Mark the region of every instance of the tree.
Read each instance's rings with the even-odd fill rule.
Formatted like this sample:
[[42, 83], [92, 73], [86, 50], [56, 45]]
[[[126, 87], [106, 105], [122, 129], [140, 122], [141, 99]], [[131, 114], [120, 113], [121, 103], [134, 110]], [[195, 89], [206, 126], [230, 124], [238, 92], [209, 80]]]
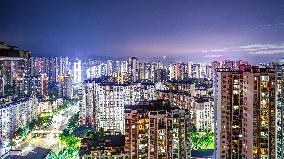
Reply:
[[194, 130], [191, 134], [192, 145], [192, 149], [194, 150], [205, 149], [214, 149], [214, 133], [212, 132], [206, 133], [208, 132], [195, 132]]
[[62, 133], [62, 135], [66, 136], [70, 134], [70, 133], [69, 129], [64, 129]]
[[16, 132], [15, 130], [15, 133], [13, 135], [14, 138], [16, 138], [20, 137], [21, 138], [26, 136], [27, 134], [27, 130], [24, 128], [18, 128]]
[[34, 119], [30, 122], [32, 123], [27, 124], [27, 128], [29, 131], [33, 131], [36, 125], [36, 119]]
[[58, 156], [52, 151], [50, 151], [46, 158], [47, 159], [58, 159]]
[[59, 137], [60, 139], [60, 143], [65, 147], [58, 153], [58, 157], [59, 159], [74, 158], [74, 157], [79, 155], [79, 149], [81, 145], [81, 139], [72, 134], [68, 134], [70, 133], [68, 129], [65, 129], [62, 134], [61, 133]]
[[79, 112], [77, 113], [70, 118], [68, 122], [67, 128], [73, 130], [79, 126]]
[[66, 135], [60, 134], [59, 139], [60, 137], [60, 143], [65, 146], [76, 149], [80, 148], [81, 142], [80, 138], [76, 137], [75, 135], [71, 134]]

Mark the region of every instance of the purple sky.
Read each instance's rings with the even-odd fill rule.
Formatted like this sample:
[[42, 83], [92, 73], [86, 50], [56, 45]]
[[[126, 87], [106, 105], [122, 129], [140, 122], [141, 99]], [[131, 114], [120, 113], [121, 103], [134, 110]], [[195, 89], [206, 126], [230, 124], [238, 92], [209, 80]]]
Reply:
[[284, 52], [284, 0], [262, 0], [169, 0], [79, 0], [67, 0], [69, 1], [51, 0], [46, 1], [38, 0], [9, 0], [1, 2], [0, 13], [1, 17], [0, 26], [0, 40], [19, 47], [22, 49], [32, 50], [33, 55], [53, 56], [54, 55], [74, 55], [87, 56], [94, 55], [117, 56], [184, 56], [189, 57], [196, 56], [200, 56], [208, 58], [215, 57], [227, 57], [245, 55], [243, 57], [261, 55], [266, 54], [266, 56], [277, 56], [281, 57]]

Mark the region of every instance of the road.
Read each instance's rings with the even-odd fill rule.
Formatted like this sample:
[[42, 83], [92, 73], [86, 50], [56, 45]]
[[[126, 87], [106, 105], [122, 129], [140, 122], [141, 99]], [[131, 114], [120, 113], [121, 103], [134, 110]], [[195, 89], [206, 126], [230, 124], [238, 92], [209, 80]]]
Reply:
[[24, 156], [34, 149], [35, 147], [39, 147], [47, 149], [52, 149], [52, 151], [56, 153], [60, 151], [59, 137], [59, 133], [63, 131], [62, 130], [66, 128], [69, 118], [71, 118], [74, 114], [78, 112], [78, 103], [71, 106], [57, 115], [53, 117], [53, 121], [51, 125], [48, 127], [44, 129], [39, 130], [35, 130], [30, 134], [34, 134], [37, 133], [42, 134], [38, 137], [33, 137], [33, 135], [30, 135], [26, 140], [25, 144], [24, 144], [16, 149], [21, 149], [22, 151], [12, 153], [15, 155], [20, 155]]

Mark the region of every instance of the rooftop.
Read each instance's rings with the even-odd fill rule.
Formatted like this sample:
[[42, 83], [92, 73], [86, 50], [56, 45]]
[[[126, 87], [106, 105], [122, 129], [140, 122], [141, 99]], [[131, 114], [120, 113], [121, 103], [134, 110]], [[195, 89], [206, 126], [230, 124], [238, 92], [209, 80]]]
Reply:
[[195, 97], [195, 102], [200, 103], [208, 102], [209, 100], [209, 98], [207, 97], [197, 97], [196, 99]]
[[176, 94], [185, 95], [191, 96], [190, 92], [186, 91], [176, 90], [158, 90], [158, 92], [167, 93], [172, 93]]
[[12, 102], [2, 105], [0, 105], [0, 109], [3, 108], [9, 107], [9, 106], [21, 103], [29, 101], [29, 100], [33, 98], [27, 97], [25, 98], [16, 99], [18, 98], [14, 99], [12, 99]]
[[106, 135], [103, 137], [107, 144], [105, 145], [108, 147], [121, 147], [125, 145], [125, 136], [123, 135]]
[[102, 76], [104, 77], [96, 78], [92, 78], [84, 80], [84, 83], [90, 83], [94, 82], [97, 83], [102, 86], [128, 86], [132, 84], [136, 84], [149, 85], [154, 85], [152, 86], [156, 85], [152, 82], [148, 81], [132, 82], [133, 83], [127, 82], [122, 84], [110, 81], [109, 82], [110, 78], [106, 76]]
[[125, 106], [125, 110], [147, 110], [151, 111], [166, 110], [171, 110], [180, 109], [179, 107], [175, 107], [170, 105], [169, 101], [164, 100], [160, 99], [157, 100], [147, 101], [138, 102], [140, 103], [133, 105], [127, 105]]
[[166, 82], [173, 83], [186, 84], [193, 84], [193, 83], [192, 79], [187, 79], [183, 80], [169, 80]]

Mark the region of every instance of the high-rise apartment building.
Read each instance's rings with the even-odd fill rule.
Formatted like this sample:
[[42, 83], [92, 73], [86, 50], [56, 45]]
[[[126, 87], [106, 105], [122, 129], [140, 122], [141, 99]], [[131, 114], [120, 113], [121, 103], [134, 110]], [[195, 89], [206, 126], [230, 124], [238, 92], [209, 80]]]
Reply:
[[132, 80], [133, 82], [137, 82], [135, 81], [139, 80], [139, 63], [137, 58], [133, 57], [131, 57], [130, 59], [129, 57], [128, 64], [128, 70], [127, 72], [131, 74]]
[[247, 66], [240, 70], [224, 69], [218, 69], [216, 75], [215, 112], [215, 117], [216, 121], [215, 126], [215, 158], [243, 158], [248, 159], [267, 158], [271, 159], [275, 158], [276, 141], [275, 122], [276, 115], [275, 104], [275, 88], [276, 84], [275, 77], [275, 68], [271, 67], [257, 66]]
[[37, 113], [36, 109], [38, 105], [36, 98], [21, 98], [19, 100], [4, 104], [0, 105], [0, 139], [1, 143], [0, 150], [0, 156], [10, 151], [11, 149], [11, 141], [13, 133], [19, 128], [25, 127], [29, 123], [35, 118]]
[[93, 79], [85, 80], [83, 87], [83, 93], [81, 101], [80, 114], [80, 124], [98, 128], [103, 128], [112, 132], [124, 132], [124, 105], [134, 104], [139, 101], [146, 100], [152, 100], [156, 98], [154, 93], [155, 89], [154, 84], [148, 83], [129, 83], [119, 84], [117, 83], [104, 81], [100, 78], [101, 79]]
[[192, 109], [192, 112], [194, 113], [191, 114], [193, 122], [194, 125], [198, 133], [199, 132], [213, 132], [214, 130], [214, 104], [213, 99], [212, 99], [209, 97], [197, 97], [199, 98], [194, 98], [194, 105]]
[[48, 76], [50, 81], [55, 81], [57, 80], [57, 76], [56, 71], [57, 73], [56, 58], [54, 57], [50, 57], [48, 60], [47, 77]]
[[56, 81], [56, 82], [60, 81], [60, 77], [65, 74], [72, 73], [70, 72], [69, 71], [69, 61], [68, 57], [49, 57], [51, 58], [43, 57], [31, 57], [29, 61], [30, 73], [31, 76], [41, 76], [41, 74], [46, 74], [50, 81]]
[[66, 74], [70, 74], [70, 70], [69, 59], [68, 57], [56, 57], [56, 61], [57, 71], [56, 70], [57, 81], [60, 81], [60, 77], [65, 75]]
[[125, 106], [125, 147], [126, 151], [130, 157], [130, 159], [144, 158], [145, 159], [185, 159], [190, 158], [191, 154], [190, 147], [190, 131], [191, 133], [190, 115], [188, 110], [170, 106], [169, 104], [161, 100], [156, 101], [152, 101], [139, 103], [135, 105]]
[[82, 80], [82, 64], [81, 60], [77, 59], [74, 61], [73, 62], [73, 73], [72, 71], [73, 77], [73, 83], [80, 83]]
[[284, 120], [284, 60], [282, 60], [284, 59], [280, 60], [276, 66], [276, 100], [275, 98], [276, 106], [276, 122], [275, 120], [276, 126], [276, 143], [277, 141], [276, 150], [276, 159], [280, 159], [284, 158], [284, 126], [283, 128]]
[[48, 96], [48, 78], [46, 74], [41, 74], [40, 80], [41, 82], [40, 81], [41, 91], [41, 96], [46, 97]]
[[72, 81], [72, 77], [69, 75], [64, 75], [60, 77], [59, 90], [59, 96], [63, 98], [71, 99], [72, 97], [73, 92]]
[[4, 78], [0, 76], [0, 96], [4, 96], [5, 94], [5, 90], [4, 89], [5, 83]]
[[13, 83], [16, 78], [20, 78], [27, 75], [29, 73], [28, 66], [28, 62], [27, 62], [30, 57], [30, 52], [22, 50], [14, 46], [11, 46], [5, 43], [1, 42], [0, 43], [0, 78], [1, 76], [4, 80], [4, 85], [8, 85], [13, 86]]
[[213, 70], [211, 65], [206, 65], [206, 77], [204, 78], [210, 79], [214, 78], [212, 76], [212, 72]]
[[113, 73], [111, 72], [114, 72], [114, 62], [112, 60], [108, 60], [106, 64], [106, 75], [109, 76]]
[[169, 79], [172, 80], [176, 79], [177, 80], [181, 78], [180, 75], [179, 64], [177, 63], [173, 63], [169, 64], [168, 71], [169, 69]]
[[201, 78], [201, 64], [192, 64], [191, 68], [192, 78]]
[[27, 76], [24, 78], [24, 82], [25, 90], [27, 90], [27, 94], [31, 96], [31, 97], [35, 97], [42, 96], [41, 85], [42, 84], [41, 80], [41, 76]]
[[101, 64], [97, 64], [87, 69], [87, 78], [99, 78], [103, 76], [107, 76], [108, 74], [109, 68], [108, 70], [108, 65], [104, 63], [99, 63]]

